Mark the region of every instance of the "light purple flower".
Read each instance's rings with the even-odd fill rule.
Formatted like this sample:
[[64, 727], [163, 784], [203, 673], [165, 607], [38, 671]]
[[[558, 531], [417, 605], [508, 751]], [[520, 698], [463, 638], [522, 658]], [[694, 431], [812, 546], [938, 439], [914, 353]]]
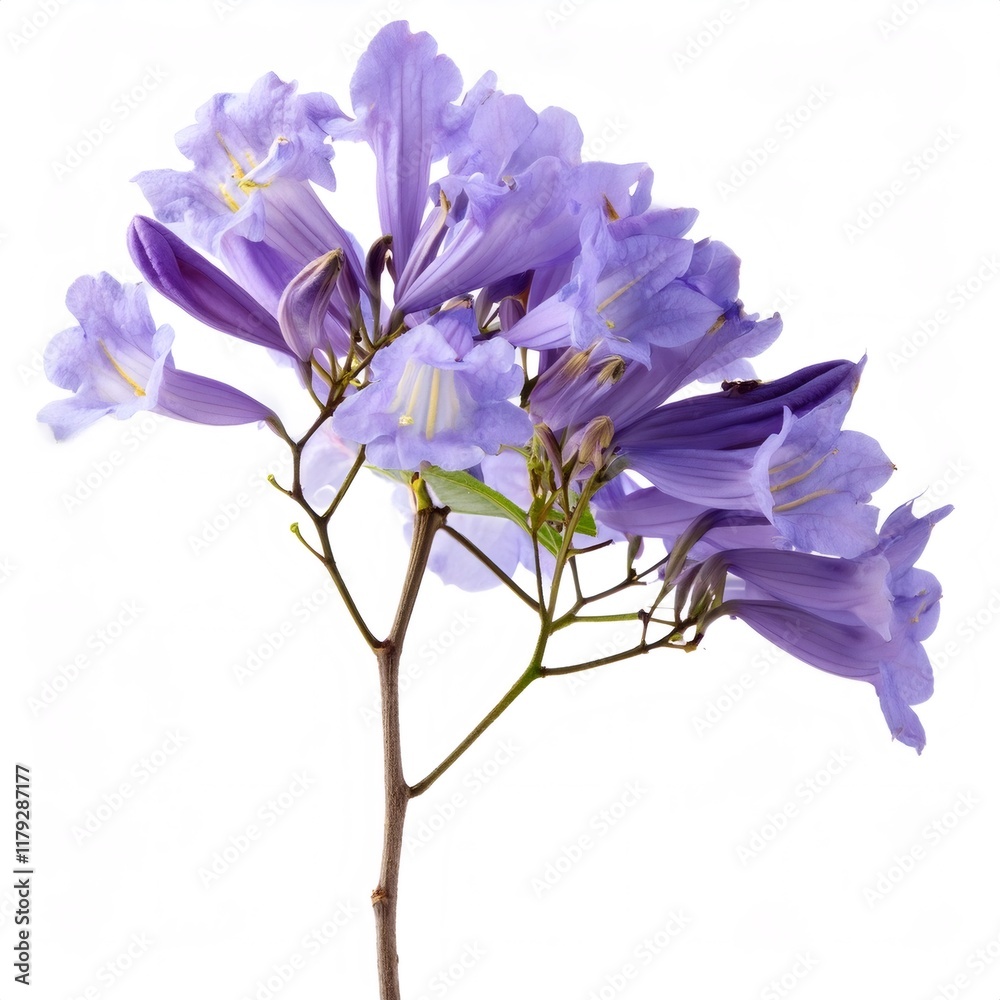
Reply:
[[531, 422], [525, 413], [508, 399], [522, 387], [523, 372], [514, 362], [514, 348], [499, 337], [477, 343], [473, 338], [477, 332], [472, 309], [462, 304], [436, 314], [431, 320], [411, 329], [375, 356], [373, 383], [344, 401], [334, 415], [334, 429], [342, 436], [368, 445], [366, 454], [371, 464], [392, 469], [417, 469], [423, 461], [449, 470], [462, 470], [477, 465], [486, 455], [496, 454], [503, 444], [523, 445], [531, 436]]
[[[707, 241], [697, 244], [681, 238], [696, 218], [693, 210], [652, 210], [641, 215], [609, 220], [605, 211], [595, 212], [583, 229], [583, 248], [575, 263], [572, 278], [558, 293], [531, 307], [523, 318], [504, 333], [513, 344], [538, 350], [567, 347], [583, 350], [603, 339], [609, 350], [623, 358], [637, 360], [649, 368], [651, 346], [671, 347], [691, 342], [713, 327], [735, 298], [738, 259], [724, 245]], [[714, 297], [704, 294], [698, 283], [707, 259], [729, 262], [726, 281], [711, 289]]]
[[[749, 579], [758, 592], [725, 601], [705, 619], [705, 624], [726, 614], [741, 619], [774, 644], [821, 670], [873, 683], [892, 736], [921, 752], [926, 742], [923, 727], [910, 706], [924, 702], [934, 691], [931, 664], [921, 643], [933, 632], [939, 615], [940, 584], [931, 573], [913, 568], [924, 548], [934, 524], [952, 511], [948, 506], [916, 519], [909, 503], [893, 512], [885, 521], [875, 548], [858, 560], [825, 559], [800, 553], [721, 554], [716, 558]], [[885, 564], [884, 584], [892, 600], [887, 617], [877, 578]]]
[[107, 414], [124, 419], [144, 410], [205, 424], [237, 424], [267, 420], [274, 413], [262, 404], [229, 385], [175, 368], [170, 353], [174, 332], [167, 326], [155, 327], [141, 285], [120, 285], [114, 278], [105, 273], [95, 278], [82, 276], [67, 292], [67, 306], [81, 324], [55, 335], [45, 352], [46, 375], [54, 384], [74, 392], [73, 396], [47, 404], [39, 413], [39, 420], [50, 424], [58, 440], [68, 437]]

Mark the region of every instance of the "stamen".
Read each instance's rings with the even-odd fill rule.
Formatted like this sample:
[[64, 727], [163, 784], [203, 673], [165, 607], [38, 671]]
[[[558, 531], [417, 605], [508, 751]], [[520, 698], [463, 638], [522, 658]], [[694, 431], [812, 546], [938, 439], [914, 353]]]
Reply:
[[616, 383], [624, 374], [626, 370], [626, 363], [620, 356], [611, 356], [598, 373], [596, 380], [598, 385], [603, 385], [609, 382]]
[[110, 353], [103, 340], [98, 339], [98, 343], [110, 363], [115, 370], [132, 389], [137, 397], [143, 397], [147, 395], [145, 389], [129, 376], [117, 362]]
[[234, 169], [233, 178], [238, 181], [245, 176], [245, 172], [239, 162], [230, 151], [225, 142], [221, 134], [222, 133], [216, 132], [217, 138]]
[[790, 502], [773, 507], [772, 513], [782, 513], [800, 506], [812, 500], [836, 492], [831, 489], [823, 489], [814, 492]]
[[440, 384], [440, 377], [441, 373], [439, 369], [435, 368], [431, 377], [431, 384], [426, 423], [425, 430], [427, 440], [432, 440], [435, 430], [437, 411], [439, 402]]
[[597, 312], [600, 313], [609, 305], [644, 278], [647, 275], [645, 273], [639, 275], [614, 293], [597, 306]]
[[[823, 464], [827, 458], [838, 453], [838, 449], [834, 448], [828, 453], [820, 457], [810, 468], [780, 484], [770, 487], [770, 491], [774, 493], [778, 492], [802, 481]], [[770, 476], [782, 470], [798, 461], [798, 457], [782, 465], [771, 468], [768, 471]]]
[[220, 183], [219, 189], [223, 199], [229, 208], [234, 212], [238, 212], [240, 207], [233, 197], [228, 192], [224, 183]]

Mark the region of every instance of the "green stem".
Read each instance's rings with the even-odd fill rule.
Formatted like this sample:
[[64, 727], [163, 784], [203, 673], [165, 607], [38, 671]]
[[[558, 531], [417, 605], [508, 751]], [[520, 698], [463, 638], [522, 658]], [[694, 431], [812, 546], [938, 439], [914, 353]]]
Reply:
[[411, 795], [415, 797], [426, 791], [442, 774], [449, 769], [482, 734], [514, 701], [532, 682], [542, 675], [542, 668], [533, 661], [507, 693], [442, 762], [422, 780], [411, 786]]
[[625, 613], [601, 615], [564, 615], [553, 624], [551, 631], [555, 632], [574, 624], [579, 623], [635, 622], [639, 619], [635, 611]]
[[539, 672], [542, 677], [556, 676], [575, 673], [631, 658], [635, 656], [642, 655], [658, 648], [672, 648], [690, 651], [694, 649], [700, 641], [700, 634], [688, 643], [679, 644], [674, 641], [679, 635], [676, 629], [669, 634], [653, 642], [642, 641], [637, 645], [623, 652], [588, 661], [561, 667], [540, 667]]
[[501, 568], [470, 540], [449, 525], [445, 525], [442, 531], [451, 537], [491, 570], [501, 582], [534, 610], [537, 611], [539, 606], [537, 602], [512, 580]]

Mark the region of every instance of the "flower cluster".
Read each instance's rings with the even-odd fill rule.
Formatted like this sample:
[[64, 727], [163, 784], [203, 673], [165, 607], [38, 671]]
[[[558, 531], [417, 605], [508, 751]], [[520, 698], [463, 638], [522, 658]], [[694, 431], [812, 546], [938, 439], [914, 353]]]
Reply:
[[[931, 695], [931, 670], [921, 644], [934, 626], [940, 589], [934, 577], [913, 567], [943, 509], [918, 519], [904, 505], [879, 525], [872, 495], [894, 468], [873, 438], [842, 427], [865, 362], [827, 361], [763, 382], [748, 364], [779, 336], [781, 319], [748, 313], [738, 296], [739, 259], [724, 243], [687, 238], [697, 213], [653, 206], [648, 165], [582, 161], [582, 133], [574, 116], [556, 107], [536, 112], [486, 74], [464, 93], [460, 73], [429, 36], [396, 21], [379, 32], [361, 58], [351, 84], [352, 117], [326, 94], [306, 93], [268, 73], [247, 94], [219, 94], [177, 138], [191, 170], [148, 170], [136, 178], [156, 218], [136, 217], [127, 231], [130, 254], [148, 286], [216, 330], [268, 349], [296, 372], [318, 411], [307, 433], [293, 439], [273, 409], [229, 385], [174, 368], [169, 327], [155, 327], [141, 286], [121, 286], [108, 275], [77, 280], [66, 301], [80, 324], [54, 337], [45, 356], [48, 376], [74, 395], [44, 407], [40, 415], [62, 439], [109, 412], [122, 419], [144, 409], [208, 424], [263, 423], [299, 449], [299, 496], [337, 495], [363, 460], [384, 470], [423, 474], [465, 545], [450, 534], [436, 542], [430, 565], [448, 581], [473, 589], [489, 586], [525, 565], [540, 581], [586, 545], [588, 536], [628, 542], [631, 554], [647, 539], [664, 543], [662, 595], [675, 588], [671, 642], [693, 644], [719, 616], [736, 617], [809, 664], [874, 684], [892, 735], [920, 751], [924, 733], [911, 707]], [[335, 190], [333, 152], [344, 142], [366, 143], [374, 154], [379, 229], [360, 242], [330, 212], [318, 189]], [[713, 383], [713, 391], [692, 393], [694, 383]]]

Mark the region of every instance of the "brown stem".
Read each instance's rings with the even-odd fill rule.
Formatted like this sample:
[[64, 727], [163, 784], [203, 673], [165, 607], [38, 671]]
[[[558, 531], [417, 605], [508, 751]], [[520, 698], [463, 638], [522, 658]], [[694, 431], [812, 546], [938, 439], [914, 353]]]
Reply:
[[390, 642], [377, 650], [383, 723], [385, 794], [385, 817], [382, 860], [378, 884], [372, 895], [376, 927], [377, 961], [381, 1000], [400, 1000], [396, 937], [397, 891], [405, 815], [410, 792], [403, 776], [400, 741], [398, 680], [399, 648]]
[[381, 1000], [400, 1000], [396, 930], [398, 884], [406, 806], [413, 792], [404, 779], [401, 753], [398, 674], [403, 642], [426, 566], [435, 532], [444, 525], [448, 512], [447, 508], [425, 507], [415, 513], [409, 563], [394, 622], [387, 638], [376, 646], [380, 683], [383, 730], [385, 793], [385, 816], [382, 859], [378, 885], [371, 895], [376, 924], [377, 958]]

